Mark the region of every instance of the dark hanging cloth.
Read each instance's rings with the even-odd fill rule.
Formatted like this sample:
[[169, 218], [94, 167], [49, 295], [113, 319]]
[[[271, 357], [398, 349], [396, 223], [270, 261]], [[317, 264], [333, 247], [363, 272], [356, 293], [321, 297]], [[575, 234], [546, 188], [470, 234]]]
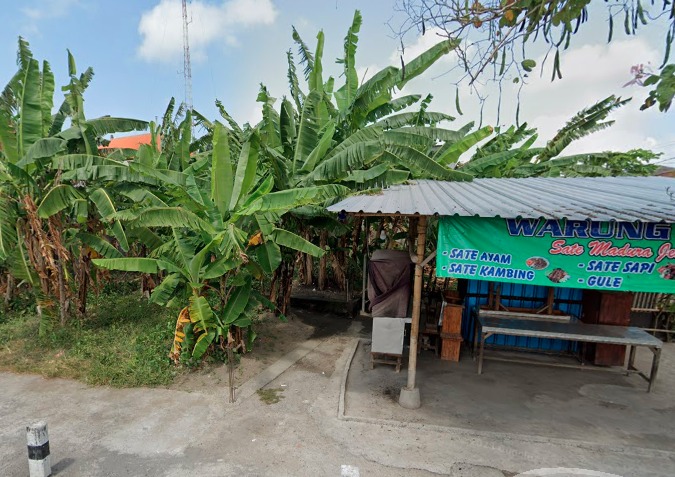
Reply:
[[370, 309], [373, 317], [395, 317], [399, 318], [408, 316], [408, 308], [411, 291], [412, 262], [408, 253], [404, 251], [392, 250], [376, 250], [373, 254], [368, 265], [368, 295], [370, 302]]

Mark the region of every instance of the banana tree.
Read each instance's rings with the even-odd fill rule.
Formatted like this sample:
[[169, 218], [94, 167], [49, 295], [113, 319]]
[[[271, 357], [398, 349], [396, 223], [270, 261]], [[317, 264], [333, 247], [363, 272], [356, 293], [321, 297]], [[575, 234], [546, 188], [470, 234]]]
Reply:
[[533, 147], [538, 137], [536, 130], [524, 124], [519, 127], [512, 126], [496, 135], [489, 141], [479, 147], [468, 161], [458, 165], [458, 169], [478, 177], [512, 177], [563, 176], [567, 177], [586, 176], [649, 175], [655, 170], [655, 166], [649, 165], [649, 161], [659, 156], [650, 151], [639, 149], [625, 152], [615, 151], [588, 153], [567, 156], [561, 155], [567, 147], [575, 141], [593, 133], [611, 126], [615, 122], [607, 119], [611, 112], [625, 105], [628, 101], [614, 96], [610, 96], [574, 115], [543, 147]]
[[[468, 136], [472, 123], [456, 131], [439, 127], [440, 123], [455, 119], [445, 114], [427, 110], [432, 97], [410, 94], [394, 99], [394, 94], [457, 46], [455, 41], [443, 41], [433, 46], [401, 68], [390, 66], [376, 73], [361, 84], [357, 76], [355, 60], [362, 15], [357, 10], [344, 41], [344, 57], [338, 60], [344, 67], [343, 84], [337, 88], [335, 78], [323, 79], [324, 32], [318, 32], [315, 51], [311, 51], [294, 28], [293, 34], [304, 70], [307, 92], [303, 91], [292, 52], [287, 52], [290, 98], [283, 98], [279, 105], [263, 85], [257, 99], [262, 105], [262, 120], [258, 125], [264, 145], [261, 158], [274, 176], [276, 190], [281, 191], [330, 184], [344, 185], [353, 191], [379, 187], [403, 182], [411, 178], [431, 178], [451, 180], [470, 180], [473, 176], [451, 168], [452, 160], [468, 148], [491, 134], [491, 128], [483, 128]], [[287, 213], [282, 219], [298, 233], [315, 242], [324, 243], [335, 251], [348, 229], [320, 208], [305, 208]], [[294, 254], [285, 254], [285, 276], [276, 277], [290, 286], [296, 258]], [[324, 230], [328, 221], [332, 221], [331, 228], [340, 231], [337, 236], [322, 237], [311, 224], [318, 220]], [[309, 284], [312, 280], [311, 259], [301, 256], [301, 273]], [[344, 260], [336, 260], [335, 276], [342, 277], [345, 266]], [[282, 288], [279, 297], [287, 297], [291, 290]], [[344, 281], [339, 278], [337, 286], [344, 287]], [[467, 148], [458, 152], [459, 145]]]
[[[454, 180], [470, 180], [471, 176], [449, 169], [442, 154], [432, 158], [437, 143], [453, 143], [464, 137], [470, 126], [454, 131], [437, 127], [438, 123], [455, 119], [445, 114], [426, 111], [431, 98], [413, 94], [394, 99], [394, 91], [402, 89], [409, 81], [422, 74], [437, 61], [456, 47], [455, 41], [442, 41], [427, 50], [401, 68], [391, 66], [378, 71], [369, 79], [359, 85], [355, 60], [362, 17], [357, 10], [344, 41], [344, 56], [337, 61], [344, 66], [344, 84], [334, 91], [335, 81], [332, 77], [324, 82], [322, 60], [324, 44], [324, 32], [318, 32], [316, 48], [313, 54], [295, 29], [293, 33], [305, 71], [308, 93], [301, 93], [292, 54], [288, 52], [289, 64], [288, 75], [293, 102], [284, 98], [278, 113], [271, 107], [274, 102], [263, 87], [258, 98], [263, 104], [263, 130], [267, 132], [269, 160], [273, 162], [278, 186], [288, 184], [289, 188], [326, 183], [345, 183], [358, 188], [402, 182], [412, 177], [424, 177]], [[416, 111], [410, 111], [416, 105], [420, 108]]]
[[[66, 93], [63, 103], [56, 113], [52, 114], [54, 102], [54, 77], [48, 62], [44, 61], [41, 69], [39, 62], [34, 58], [27, 42], [20, 37], [18, 59], [19, 69], [3, 90], [0, 102], [0, 198], [5, 205], [4, 212], [0, 217], [0, 260], [7, 260], [12, 275], [32, 285], [37, 292], [40, 309], [48, 314], [58, 306], [62, 324], [67, 320], [70, 297], [70, 279], [74, 274], [67, 269], [73, 262], [72, 251], [65, 240], [71, 227], [70, 218], [58, 215], [40, 216], [38, 207], [53, 188], [60, 188], [62, 177], [59, 170], [51, 167], [52, 158], [69, 153], [84, 152], [92, 155], [97, 154], [99, 137], [109, 133], [144, 129], [148, 123], [131, 119], [104, 117], [87, 121], [84, 115], [82, 95], [94, 74], [90, 68], [78, 77], [73, 56], [68, 52], [70, 82], [64, 89]], [[70, 128], [62, 129], [67, 119], [71, 122]]]
[[207, 158], [210, 163], [210, 180], [205, 181], [193, 167], [172, 175], [183, 178], [163, 185], [169, 190], [166, 203], [143, 203], [115, 214], [129, 230], [142, 229], [153, 232], [151, 240], [144, 239], [150, 248], [149, 257], [102, 258], [93, 260], [96, 265], [107, 269], [163, 274], [163, 280], [151, 293], [151, 301], [162, 304], [182, 303], [182, 309], [177, 319], [171, 357], [177, 361], [183, 355], [198, 359], [214, 344], [221, 347], [249, 347], [256, 334], [249, 329], [247, 346], [241, 339], [241, 329], [249, 328], [258, 305], [272, 305], [253, 288], [253, 281], [273, 272], [281, 261], [280, 245], [318, 256], [323, 251], [302, 238], [277, 226], [278, 217], [293, 208], [322, 201], [330, 194], [336, 194], [334, 187], [322, 186], [294, 191], [272, 192], [274, 181], [270, 174], [259, 170], [260, 137], [257, 130], [250, 130], [236, 161], [232, 158], [228, 131], [219, 123], [215, 123], [212, 142]]

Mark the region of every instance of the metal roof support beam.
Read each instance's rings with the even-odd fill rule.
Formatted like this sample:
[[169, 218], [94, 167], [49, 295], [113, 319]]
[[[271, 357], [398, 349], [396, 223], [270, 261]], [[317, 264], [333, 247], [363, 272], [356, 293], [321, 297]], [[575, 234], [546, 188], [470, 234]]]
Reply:
[[421, 403], [419, 389], [415, 387], [418, 340], [420, 316], [421, 312], [421, 302], [423, 279], [424, 256], [426, 239], [427, 216], [420, 216], [417, 226], [417, 255], [415, 263], [415, 268], [413, 290], [413, 296], [412, 317], [408, 369], [407, 386], [401, 389], [399, 400], [399, 404], [403, 407], [410, 409], [416, 409], [420, 407]]

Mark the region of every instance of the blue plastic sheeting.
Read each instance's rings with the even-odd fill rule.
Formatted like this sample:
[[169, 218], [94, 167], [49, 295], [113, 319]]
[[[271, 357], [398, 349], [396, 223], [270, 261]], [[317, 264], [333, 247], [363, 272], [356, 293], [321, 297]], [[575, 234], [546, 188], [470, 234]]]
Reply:
[[[501, 303], [506, 307], [529, 308], [538, 309], [545, 305], [548, 295], [548, 287], [510, 283], [495, 282], [494, 286], [501, 286]], [[564, 340], [545, 339], [497, 335], [493, 336], [486, 340], [486, 344], [497, 347], [520, 348], [527, 348], [540, 351], [565, 353], [574, 351], [576, 347], [574, 343]], [[464, 304], [465, 306], [462, 323], [462, 332], [464, 339], [471, 343], [473, 342], [473, 335], [475, 314], [480, 306], [487, 305], [487, 300], [489, 281], [469, 280]], [[582, 290], [569, 288], [554, 288], [554, 308], [566, 314], [581, 318], [581, 308]], [[558, 303], [558, 300], [569, 300], [577, 303]]]

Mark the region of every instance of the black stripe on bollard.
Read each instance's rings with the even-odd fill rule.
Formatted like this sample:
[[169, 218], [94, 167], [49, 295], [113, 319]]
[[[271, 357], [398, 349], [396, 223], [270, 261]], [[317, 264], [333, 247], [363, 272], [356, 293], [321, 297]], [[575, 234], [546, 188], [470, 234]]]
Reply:
[[39, 446], [27, 446], [28, 450], [28, 458], [31, 460], [42, 460], [46, 458], [46, 457], [50, 455], [49, 440], [43, 444]]

